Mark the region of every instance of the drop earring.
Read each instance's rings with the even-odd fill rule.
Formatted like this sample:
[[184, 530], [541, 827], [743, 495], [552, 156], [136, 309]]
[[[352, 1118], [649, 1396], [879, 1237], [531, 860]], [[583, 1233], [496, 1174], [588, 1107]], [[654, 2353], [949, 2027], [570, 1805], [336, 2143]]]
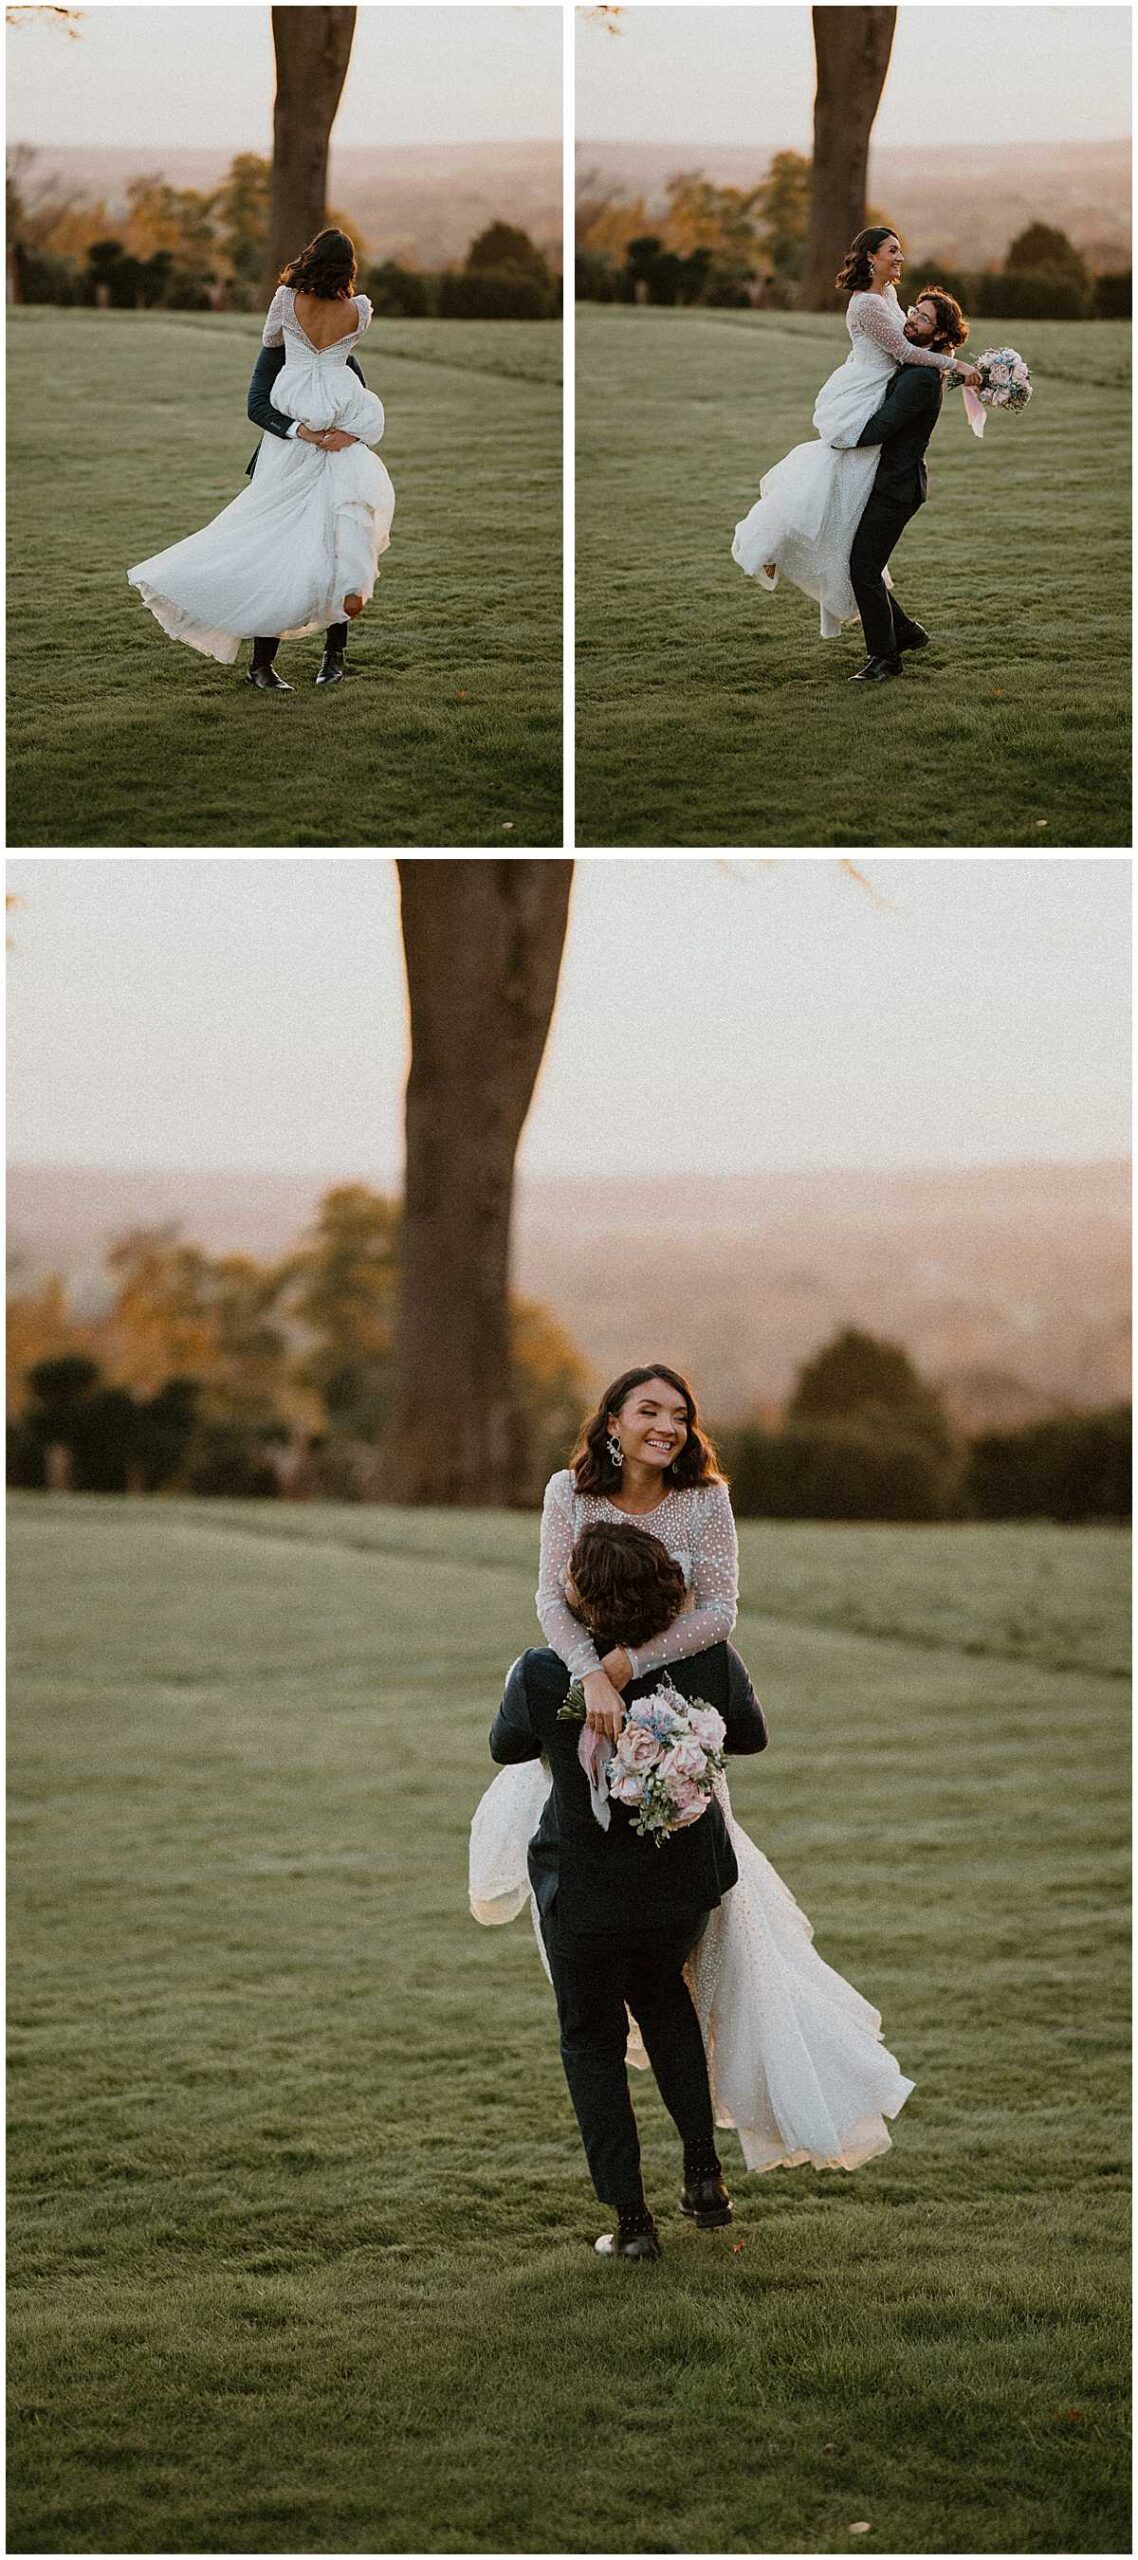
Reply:
[[622, 1472], [623, 1460], [623, 1451], [619, 1440], [611, 1430], [606, 1435], [606, 1448], [611, 1464], [617, 1473]]

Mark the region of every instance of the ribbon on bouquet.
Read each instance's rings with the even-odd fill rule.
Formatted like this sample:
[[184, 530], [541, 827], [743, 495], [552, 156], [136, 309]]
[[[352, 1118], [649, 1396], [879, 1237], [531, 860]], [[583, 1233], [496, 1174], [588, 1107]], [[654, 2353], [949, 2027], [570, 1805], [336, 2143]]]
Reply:
[[593, 1814], [601, 1828], [607, 1832], [611, 1819], [607, 1788], [607, 1774], [613, 1751], [613, 1745], [609, 1737], [585, 1725], [579, 1737], [578, 1758], [588, 1783]]
[[986, 411], [973, 390], [967, 385], [962, 385], [962, 395], [966, 416], [975, 436], [982, 439], [985, 431]]

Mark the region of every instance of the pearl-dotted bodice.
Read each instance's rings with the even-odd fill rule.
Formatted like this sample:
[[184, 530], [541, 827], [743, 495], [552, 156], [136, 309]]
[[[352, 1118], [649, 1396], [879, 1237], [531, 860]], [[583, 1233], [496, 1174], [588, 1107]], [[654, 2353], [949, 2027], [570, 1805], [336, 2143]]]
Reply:
[[736, 1621], [738, 1602], [738, 1544], [727, 1485], [720, 1482], [688, 1489], [672, 1488], [652, 1511], [633, 1518], [602, 1495], [577, 1493], [570, 1470], [556, 1472], [546, 1487], [543, 1506], [537, 1612], [544, 1635], [576, 1679], [601, 1666], [591, 1637], [569, 1608], [564, 1595], [564, 1581], [573, 1545], [581, 1529], [600, 1519], [643, 1528], [662, 1542], [682, 1568], [693, 1602], [659, 1635], [630, 1653], [635, 1676], [676, 1660], [687, 1658], [728, 1637]]

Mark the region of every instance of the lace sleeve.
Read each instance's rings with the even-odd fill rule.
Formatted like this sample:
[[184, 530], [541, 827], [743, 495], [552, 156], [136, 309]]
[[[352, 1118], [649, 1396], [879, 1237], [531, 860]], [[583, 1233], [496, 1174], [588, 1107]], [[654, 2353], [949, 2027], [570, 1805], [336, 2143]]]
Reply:
[[664, 1632], [630, 1654], [635, 1676], [673, 1661], [685, 1659], [729, 1638], [736, 1621], [738, 1605], [738, 1542], [727, 1485], [718, 1482], [697, 1499], [692, 1567], [695, 1607], [678, 1615]]
[[373, 307], [369, 299], [365, 294], [359, 293], [354, 296], [359, 317], [358, 324], [359, 335], [363, 333], [370, 325], [374, 316]]
[[277, 347], [283, 343], [283, 323], [287, 305], [286, 299], [288, 288], [282, 285], [277, 287], [264, 322], [262, 334], [262, 344], [266, 347]]
[[559, 1655], [573, 1677], [580, 1678], [601, 1667], [599, 1657], [587, 1631], [568, 1607], [562, 1585], [562, 1575], [568, 1564], [574, 1542], [572, 1504], [572, 1479], [567, 1469], [549, 1479], [544, 1498], [541, 1529], [539, 1581], [536, 1597], [537, 1615], [547, 1642]]
[[905, 337], [896, 306], [891, 306], [882, 295], [865, 291], [857, 297], [856, 326], [899, 363], [929, 367], [950, 372], [957, 360], [954, 355], [943, 355], [910, 343]]

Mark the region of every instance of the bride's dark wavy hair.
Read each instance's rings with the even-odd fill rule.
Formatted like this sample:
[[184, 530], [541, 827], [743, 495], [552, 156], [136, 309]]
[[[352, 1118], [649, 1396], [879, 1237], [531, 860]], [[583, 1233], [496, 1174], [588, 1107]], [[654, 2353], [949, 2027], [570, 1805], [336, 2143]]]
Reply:
[[339, 229], [329, 228], [316, 235], [282, 271], [278, 281], [319, 298], [336, 299], [352, 293], [356, 277], [356, 251], [350, 237]]
[[868, 227], [857, 234], [851, 244], [835, 282], [837, 288], [850, 293], [868, 288], [872, 281], [870, 255], [878, 250], [888, 237], [898, 237], [894, 226], [886, 224]]
[[662, 1473], [667, 1489], [725, 1481], [715, 1448], [700, 1426], [694, 1393], [684, 1377], [668, 1365], [656, 1362], [627, 1370], [610, 1384], [593, 1414], [583, 1423], [569, 1463], [577, 1493], [611, 1494], [620, 1487], [623, 1472], [614, 1466], [606, 1448], [608, 1414], [618, 1415], [629, 1395], [653, 1378], [664, 1378], [686, 1402], [687, 1437], [681, 1450]]

